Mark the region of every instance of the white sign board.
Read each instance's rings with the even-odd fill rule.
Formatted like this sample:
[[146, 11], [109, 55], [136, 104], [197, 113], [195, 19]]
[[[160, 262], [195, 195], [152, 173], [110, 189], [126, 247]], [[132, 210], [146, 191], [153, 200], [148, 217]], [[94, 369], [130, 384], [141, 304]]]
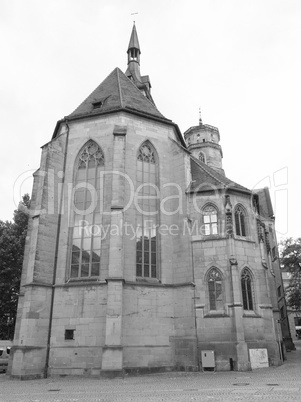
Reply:
[[268, 356], [267, 349], [263, 348], [259, 349], [249, 349], [250, 359], [251, 367], [252, 371], [254, 369], [266, 367], [269, 367]]

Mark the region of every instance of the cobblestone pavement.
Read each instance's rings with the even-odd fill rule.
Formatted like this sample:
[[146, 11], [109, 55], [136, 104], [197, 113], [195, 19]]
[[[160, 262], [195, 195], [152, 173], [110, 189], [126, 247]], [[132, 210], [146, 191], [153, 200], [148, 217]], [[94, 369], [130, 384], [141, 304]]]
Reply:
[[232, 401], [275, 401], [279, 402], [295, 400], [301, 401], [301, 341], [296, 341], [297, 350], [287, 354], [287, 359], [282, 366], [256, 370], [249, 372], [238, 372], [170, 373], [138, 376], [134, 377], [128, 376], [122, 379], [95, 379], [79, 377], [63, 377], [29, 381], [23, 381], [13, 380], [4, 374], [0, 375], [0, 402], [39, 402], [43, 401], [56, 402], [128, 402], [133, 401], [138, 402], [187, 401]]

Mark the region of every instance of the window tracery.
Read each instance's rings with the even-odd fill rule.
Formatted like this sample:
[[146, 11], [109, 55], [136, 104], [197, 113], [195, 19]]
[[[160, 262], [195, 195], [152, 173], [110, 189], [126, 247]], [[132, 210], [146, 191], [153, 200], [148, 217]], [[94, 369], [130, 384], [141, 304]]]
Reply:
[[144, 144], [140, 147], [138, 155], [138, 160], [146, 162], [155, 164], [155, 160], [154, 151], [149, 144]]
[[95, 163], [95, 165], [103, 165], [104, 163], [104, 157], [103, 153], [101, 149], [95, 142], [91, 141], [86, 145], [85, 145], [79, 156], [78, 161], [78, 167], [81, 168], [85, 168], [91, 161]]
[[100, 147], [93, 141], [89, 141], [80, 152], [77, 160], [74, 184], [74, 197], [73, 201], [74, 213], [74, 224], [72, 234], [72, 241], [70, 277], [79, 279], [99, 276], [100, 272], [101, 242], [101, 227], [103, 204], [103, 200], [100, 196], [101, 184], [101, 173], [104, 169], [104, 155]]
[[203, 233], [206, 235], [213, 235], [218, 234], [217, 223], [217, 210], [214, 206], [210, 205], [208, 205], [203, 208], [202, 214], [203, 212]]
[[208, 278], [208, 282], [209, 302], [210, 310], [219, 310], [223, 309], [223, 303], [222, 282], [222, 277], [220, 272], [214, 267], [209, 271]]
[[243, 302], [243, 306], [244, 310], [253, 310], [254, 306], [253, 299], [253, 284], [252, 277], [250, 271], [246, 268], [243, 269], [241, 276], [241, 285]]
[[150, 143], [143, 143], [139, 150], [137, 158], [137, 183], [139, 199], [138, 200], [138, 207], [136, 212], [137, 220], [136, 255], [136, 276], [139, 278], [157, 278], [158, 274], [158, 238], [157, 229], [159, 209], [158, 206], [158, 182], [157, 161], [155, 151]]
[[239, 205], [237, 206], [236, 206], [234, 215], [235, 217], [235, 221], [236, 235], [246, 237], [246, 214], [244, 209]]

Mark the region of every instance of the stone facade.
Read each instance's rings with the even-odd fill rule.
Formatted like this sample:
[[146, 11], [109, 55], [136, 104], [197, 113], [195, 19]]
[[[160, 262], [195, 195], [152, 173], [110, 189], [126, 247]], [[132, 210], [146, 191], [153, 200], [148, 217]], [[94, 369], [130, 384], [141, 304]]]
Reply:
[[[135, 56], [141, 54], [134, 29], [130, 42], [128, 67], [126, 77], [118, 68], [68, 117], [58, 122], [51, 142], [42, 147], [41, 167], [35, 174], [29, 227], [22, 276], [22, 283], [10, 372], [18, 378], [31, 378], [52, 375], [119, 375], [125, 372], [143, 372], [167, 370], [200, 370], [202, 350], [215, 350], [216, 370], [250, 370], [249, 348], [267, 348], [271, 366], [280, 364], [279, 343], [276, 327], [279, 314], [276, 293], [277, 286], [275, 272], [279, 267], [272, 264], [270, 243], [275, 242], [272, 213], [260, 216], [260, 205], [265, 206], [269, 200], [267, 193], [257, 195], [226, 178], [222, 168], [218, 129], [202, 125], [191, 128], [184, 136], [190, 138], [188, 149], [177, 126], [160, 114], [153, 103], [148, 76], [141, 77]], [[84, 264], [76, 277], [71, 273], [74, 267], [73, 256], [72, 236], [76, 226], [74, 207], [74, 187], [79, 167], [79, 156], [88, 143], [100, 147], [103, 157], [103, 167], [98, 181], [100, 202], [97, 206], [101, 221], [88, 227], [102, 228], [100, 258], [98, 275], [92, 274], [94, 253], [88, 254], [90, 274], [84, 274]], [[144, 145], [144, 152], [153, 152], [156, 172], [153, 176], [157, 189], [153, 196], [156, 206], [156, 227], [148, 239], [143, 235], [143, 275], [140, 271], [138, 231], [139, 179], [137, 160]], [[239, 230], [236, 225], [237, 205], [244, 217]], [[199, 160], [197, 151], [202, 148], [206, 160]], [[199, 143], [197, 132], [210, 137]], [[246, 282], [242, 282], [243, 272], [249, 272]], [[83, 262], [85, 249], [78, 252]], [[216, 283], [210, 276], [213, 271], [217, 277]], [[151, 196], [143, 194], [151, 206]], [[207, 205], [211, 212], [206, 215]]]

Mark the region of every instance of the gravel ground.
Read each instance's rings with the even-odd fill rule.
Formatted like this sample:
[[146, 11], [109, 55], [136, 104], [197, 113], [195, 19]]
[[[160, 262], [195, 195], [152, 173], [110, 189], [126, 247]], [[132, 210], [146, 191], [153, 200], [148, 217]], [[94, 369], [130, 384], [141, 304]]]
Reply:
[[301, 341], [296, 341], [297, 350], [287, 354], [287, 359], [282, 366], [255, 370], [248, 372], [225, 372], [185, 373], [180, 372], [151, 375], [133, 376], [127, 376], [122, 379], [101, 379], [77, 377], [58, 377], [39, 380], [21, 381], [15, 380], [4, 374], [0, 375], [0, 402], [38, 402], [42, 401], [57, 402], [120, 402], [139, 401], [143, 402], [182, 401], [232, 401], [275, 401], [279, 402], [295, 400], [301, 401]]

